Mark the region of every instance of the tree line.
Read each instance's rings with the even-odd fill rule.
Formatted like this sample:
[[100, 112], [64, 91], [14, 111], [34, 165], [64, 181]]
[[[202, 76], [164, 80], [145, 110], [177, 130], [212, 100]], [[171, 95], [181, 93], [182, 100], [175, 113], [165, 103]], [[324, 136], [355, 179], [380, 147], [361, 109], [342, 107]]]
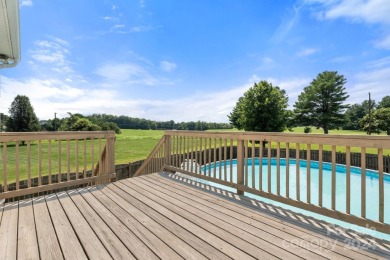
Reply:
[[285, 90], [279, 88], [266, 81], [261, 81], [257, 83], [247, 91], [238, 100], [233, 110], [228, 117], [231, 124], [237, 128], [247, 131], [276, 132], [280, 132], [295, 126], [305, 126], [305, 132], [311, 132], [311, 127], [322, 128], [327, 135], [330, 129], [342, 129], [365, 130], [368, 134], [385, 132], [390, 136], [390, 96], [385, 96], [376, 106], [374, 101], [365, 101], [361, 104], [355, 104], [351, 106], [345, 103], [346, 100], [349, 96], [345, 89], [346, 78], [335, 71], [325, 71], [318, 74], [316, 78], [306, 87], [302, 91], [294, 105], [294, 110], [288, 110], [288, 96]]
[[202, 131], [212, 129], [232, 129], [233, 125], [226, 123], [220, 123], [200, 121], [180, 122], [176, 122], [172, 120], [168, 121], [156, 121], [140, 118], [136, 118], [123, 115], [119, 116], [107, 114], [100, 114], [84, 115], [77, 113], [76, 114], [68, 113], [68, 116], [64, 118], [55, 118], [39, 121], [28, 97], [19, 94], [12, 103], [9, 109], [9, 116], [1, 114], [1, 121], [0, 130], [4, 131], [13, 132], [49, 131], [100, 131], [112, 130], [119, 134], [121, 129], [163, 130], [195, 130]]

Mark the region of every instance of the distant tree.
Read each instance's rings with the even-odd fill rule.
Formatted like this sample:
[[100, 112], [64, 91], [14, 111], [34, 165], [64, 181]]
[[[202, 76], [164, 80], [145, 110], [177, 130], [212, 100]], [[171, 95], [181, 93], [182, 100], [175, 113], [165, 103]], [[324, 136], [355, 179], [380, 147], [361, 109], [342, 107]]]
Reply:
[[60, 131], [97, 131], [102, 129], [98, 126], [99, 125], [94, 124], [88, 119], [79, 114], [75, 114], [67, 113], [71, 116], [69, 118], [65, 118], [59, 128]]
[[6, 127], [8, 132], [28, 132], [39, 131], [41, 128], [37, 117], [32, 106], [28, 97], [23, 95], [16, 96], [9, 109], [9, 117], [6, 123]]
[[[369, 102], [370, 101], [366, 100], [359, 104], [354, 104], [349, 107], [345, 112], [346, 119], [346, 123], [342, 126], [343, 129], [348, 130], [357, 130], [361, 129], [360, 123], [359, 122], [363, 117], [369, 113]], [[376, 105], [374, 100], [371, 100], [371, 111], [375, 110]]]
[[386, 96], [384, 97], [383, 97], [381, 101], [380, 101], [378, 105], [378, 109], [381, 108], [390, 108], [390, 96]]
[[0, 113], [0, 132], [7, 130], [5, 129], [6, 123], [8, 119], [8, 116], [2, 113]]
[[387, 135], [390, 135], [390, 107], [388, 108], [383, 108], [377, 109], [372, 113], [371, 118], [371, 124], [369, 128], [369, 118], [367, 114], [363, 119], [360, 120], [360, 122], [362, 129], [368, 133], [370, 129], [372, 134], [373, 133], [377, 133], [378, 134], [382, 132], [386, 132]]
[[329, 129], [332, 129], [340, 127], [346, 122], [344, 111], [349, 106], [342, 103], [350, 96], [345, 91], [344, 84], [347, 82], [343, 75], [338, 75], [336, 71], [326, 71], [321, 73], [311, 82], [309, 86], [305, 87], [303, 92], [299, 95], [298, 100], [294, 105], [295, 109], [294, 110], [297, 122], [306, 126], [311, 125], [324, 130], [324, 134], [328, 134]]
[[285, 130], [287, 126], [287, 121], [289, 114], [287, 110], [288, 102], [288, 98], [286, 92], [266, 81], [262, 81], [256, 84], [247, 91], [239, 99], [229, 116], [230, 123], [235, 127], [247, 131], [279, 132], [281, 132]]

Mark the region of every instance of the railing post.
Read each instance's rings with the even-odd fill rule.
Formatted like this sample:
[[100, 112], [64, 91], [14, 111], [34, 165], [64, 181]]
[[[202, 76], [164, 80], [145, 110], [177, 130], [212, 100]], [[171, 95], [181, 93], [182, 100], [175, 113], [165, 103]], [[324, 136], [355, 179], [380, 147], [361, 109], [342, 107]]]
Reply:
[[170, 166], [171, 164], [171, 139], [169, 135], [165, 135], [165, 164]]
[[[244, 185], [244, 140], [237, 139], [237, 184], [242, 185]], [[244, 194], [244, 191], [237, 188], [237, 194], [242, 195]]]

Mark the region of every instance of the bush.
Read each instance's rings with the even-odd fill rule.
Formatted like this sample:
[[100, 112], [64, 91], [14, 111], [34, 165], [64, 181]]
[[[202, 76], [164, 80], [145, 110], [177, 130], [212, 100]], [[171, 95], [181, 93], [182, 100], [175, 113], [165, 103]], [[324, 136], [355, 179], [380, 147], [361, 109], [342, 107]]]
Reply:
[[304, 133], [311, 133], [312, 131], [311, 127], [307, 126], [305, 126], [304, 129]]

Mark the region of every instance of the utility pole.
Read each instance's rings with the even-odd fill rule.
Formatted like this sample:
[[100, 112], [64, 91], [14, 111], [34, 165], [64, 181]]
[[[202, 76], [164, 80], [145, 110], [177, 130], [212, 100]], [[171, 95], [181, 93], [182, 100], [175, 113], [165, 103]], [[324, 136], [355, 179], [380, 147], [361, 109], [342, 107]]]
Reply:
[[57, 114], [55, 111], [54, 116], [55, 114], [54, 123], [54, 131], [56, 131], [56, 114]]
[[368, 125], [368, 134], [371, 135], [371, 96], [369, 91], [369, 102], [368, 106], [369, 104], [369, 109], [368, 114], [369, 112]]

